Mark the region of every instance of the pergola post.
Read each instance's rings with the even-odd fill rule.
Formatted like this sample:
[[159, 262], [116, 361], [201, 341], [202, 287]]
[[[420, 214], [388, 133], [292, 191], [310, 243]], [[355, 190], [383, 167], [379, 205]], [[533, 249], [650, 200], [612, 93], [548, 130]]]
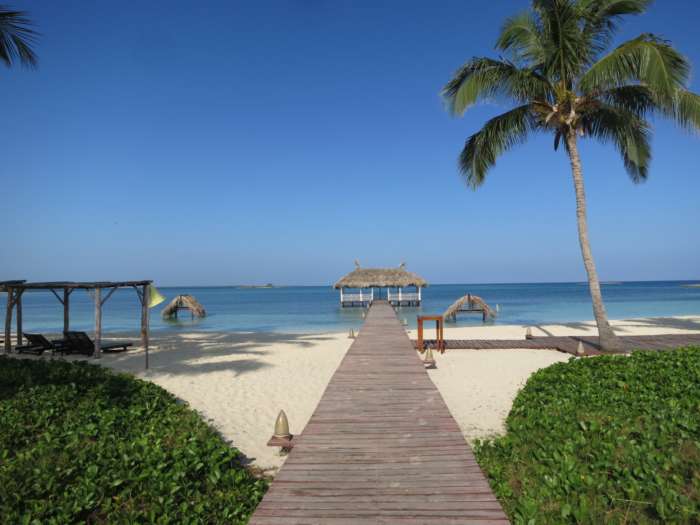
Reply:
[[4, 341], [4, 349], [5, 353], [10, 353], [12, 347], [11, 342], [11, 329], [12, 319], [13, 299], [14, 289], [9, 287], [6, 288], [7, 294], [7, 301], [5, 322]]
[[145, 353], [145, 368], [149, 369], [149, 313], [150, 285], [147, 284], [143, 286], [141, 297], [142, 308], [141, 311], [141, 340]]
[[64, 288], [63, 293], [63, 331], [66, 332], [70, 330], [70, 311], [69, 300], [71, 292], [68, 288]]
[[95, 290], [95, 294], [94, 298], [95, 302], [95, 325], [94, 358], [101, 358], [101, 344], [102, 322], [102, 311], [101, 288], [96, 286]]
[[22, 313], [22, 298], [23, 290], [19, 289], [15, 292], [16, 294], [15, 302], [16, 308], [16, 342], [17, 346], [22, 345], [23, 341]]

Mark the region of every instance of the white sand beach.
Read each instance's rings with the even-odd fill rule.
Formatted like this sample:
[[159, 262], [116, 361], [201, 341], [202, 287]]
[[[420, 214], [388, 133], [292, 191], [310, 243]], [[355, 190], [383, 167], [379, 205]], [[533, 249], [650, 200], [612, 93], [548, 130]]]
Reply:
[[277, 449], [266, 445], [273, 432], [274, 423], [280, 409], [286, 410], [292, 434], [301, 432], [310, 418], [330, 379], [352, 341], [345, 333], [307, 335], [270, 333], [220, 333], [200, 332], [178, 334], [153, 334], [151, 339], [150, 368], [145, 372], [143, 351], [138, 349], [122, 354], [106, 354], [99, 360], [100, 364], [131, 373], [160, 385], [201, 413], [231, 444], [243, 452], [252, 464], [263, 470], [276, 469], [284, 462]]
[[[352, 342], [345, 333], [309, 334], [196, 332], [175, 334], [154, 332], [151, 339], [150, 370], [144, 371], [144, 352], [138, 348], [122, 354], [105, 354], [97, 363], [131, 373], [160, 385], [201, 413], [229, 441], [243, 452], [251, 463], [264, 470], [275, 471], [284, 461], [275, 448], [267, 447], [278, 411], [283, 408], [288, 415], [292, 433], [299, 433], [309, 420], [331, 377]], [[552, 350], [454, 350], [437, 356], [438, 368], [429, 372], [468, 441], [504, 432], [503, 424], [516, 394], [534, 371], [557, 362], [567, 361], [572, 356]], [[619, 334], [700, 333], [700, 316], [613, 321]], [[447, 326], [446, 338], [512, 339], [524, 337], [525, 326], [492, 325], [468, 327], [451, 327]], [[533, 330], [534, 334], [573, 335], [593, 332], [593, 322], [540, 326]]]

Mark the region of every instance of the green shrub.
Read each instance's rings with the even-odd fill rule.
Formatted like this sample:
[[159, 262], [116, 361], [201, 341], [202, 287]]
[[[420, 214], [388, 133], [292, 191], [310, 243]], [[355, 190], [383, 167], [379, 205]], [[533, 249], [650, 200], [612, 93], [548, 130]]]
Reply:
[[636, 352], [629, 356], [606, 356], [577, 360], [553, 365], [534, 374], [517, 397], [506, 423], [508, 434], [492, 441], [477, 443], [475, 450], [479, 462], [489, 477], [496, 493], [514, 523], [584, 523], [588, 524], [641, 523], [700, 523], [700, 348], [686, 348], [667, 352]]
[[23, 524], [112, 523], [244, 523], [265, 492], [267, 484], [251, 475], [238, 461], [239, 452], [232, 448], [195, 413], [158, 386], [93, 365], [58, 361], [20, 360], [0, 356], [0, 515], [3, 523]]

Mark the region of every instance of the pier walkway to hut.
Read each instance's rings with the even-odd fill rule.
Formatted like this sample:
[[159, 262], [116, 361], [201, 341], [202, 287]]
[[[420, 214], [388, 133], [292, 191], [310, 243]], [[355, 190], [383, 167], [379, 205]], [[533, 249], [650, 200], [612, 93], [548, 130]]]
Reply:
[[427, 524], [505, 524], [509, 523], [461, 432], [440, 394], [430, 379], [391, 306], [385, 301], [375, 301], [360, 332], [332, 378], [315, 412], [301, 435], [294, 438], [295, 445], [249, 523], [257, 525], [300, 524], [416, 523]]

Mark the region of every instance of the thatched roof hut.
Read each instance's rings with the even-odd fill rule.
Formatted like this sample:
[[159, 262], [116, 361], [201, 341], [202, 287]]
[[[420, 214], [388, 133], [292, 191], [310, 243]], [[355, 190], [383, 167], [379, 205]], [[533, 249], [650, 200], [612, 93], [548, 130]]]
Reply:
[[194, 317], [202, 317], [206, 316], [206, 312], [203, 306], [198, 302], [196, 298], [191, 295], [185, 295], [179, 295], [170, 302], [162, 311], [162, 317], [166, 319], [177, 318], [179, 310], [189, 310], [193, 318]]
[[423, 278], [416, 274], [405, 269], [405, 264], [403, 263], [397, 268], [361, 268], [356, 260], [356, 269], [346, 275], [334, 284], [334, 289], [351, 288], [400, 288], [412, 286], [419, 288], [426, 287], [428, 284]]
[[490, 308], [488, 304], [480, 297], [475, 295], [467, 294], [455, 301], [443, 314], [443, 318], [447, 319], [456, 320], [457, 312], [478, 312], [482, 313], [484, 322], [488, 317], [492, 318], [496, 316], [496, 312]]

